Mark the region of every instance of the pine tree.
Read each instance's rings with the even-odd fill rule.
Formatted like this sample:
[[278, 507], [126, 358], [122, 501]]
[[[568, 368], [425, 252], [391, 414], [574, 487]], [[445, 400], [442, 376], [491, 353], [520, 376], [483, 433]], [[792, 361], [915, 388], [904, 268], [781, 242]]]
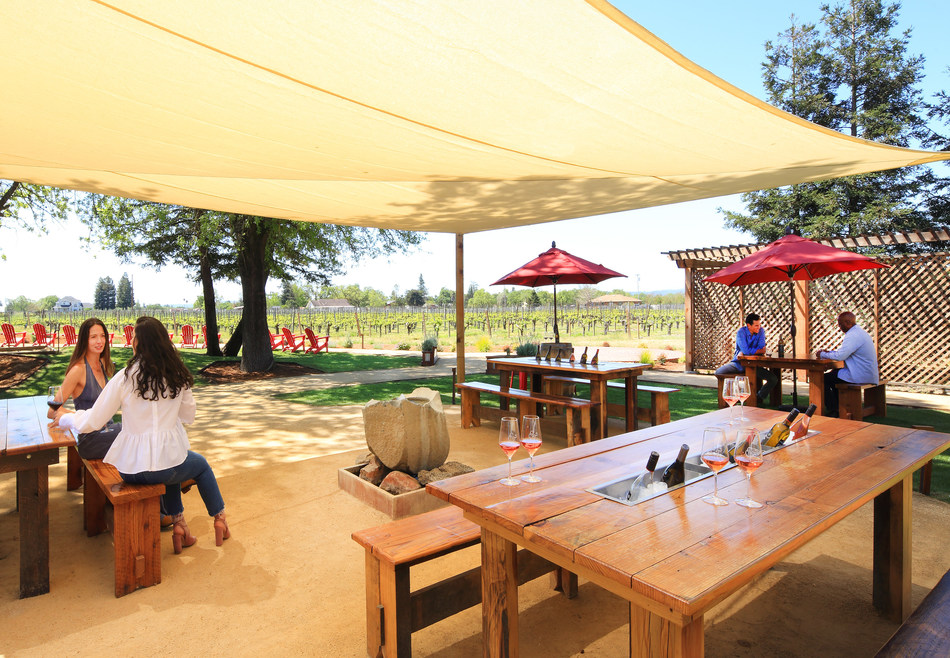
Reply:
[[[918, 86], [922, 78], [923, 57], [908, 54], [910, 30], [895, 36], [900, 3], [886, 4], [881, 0], [850, 0], [839, 6], [822, 5], [822, 33], [814, 24], [792, 24], [776, 41], [767, 43], [763, 77], [771, 103], [797, 116], [856, 137], [904, 147], [919, 143], [927, 134], [923, 112], [925, 108]], [[752, 233], [758, 240], [769, 241], [780, 237], [790, 225], [811, 238], [821, 238], [833, 235], [851, 235], [931, 227], [931, 219], [917, 194], [928, 186], [932, 175], [925, 167], [913, 167], [796, 185], [744, 194], [748, 214], [724, 211], [727, 226]]]
[[134, 299], [132, 285], [127, 273], [124, 273], [118, 284], [116, 296], [116, 305], [118, 308], [125, 309], [133, 308], [134, 304]]
[[104, 278], [100, 278], [97, 284], [94, 295], [94, 308], [98, 310], [110, 310], [116, 308], [116, 288], [110, 276]]

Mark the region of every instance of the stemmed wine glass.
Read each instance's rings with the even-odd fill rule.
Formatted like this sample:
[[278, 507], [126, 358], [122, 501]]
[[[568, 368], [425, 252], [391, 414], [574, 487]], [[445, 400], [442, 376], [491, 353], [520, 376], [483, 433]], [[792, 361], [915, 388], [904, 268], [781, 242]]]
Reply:
[[529, 454], [529, 474], [521, 477], [523, 481], [531, 483], [541, 482], [543, 479], [533, 474], [533, 456], [541, 446], [542, 442], [540, 423], [540, 418], [536, 415], [524, 415], [522, 422], [522, 431], [521, 444]]
[[760, 432], [755, 428], [747, 428], [739, 431], [737, 437], [735, 457], [736, 463], [745, 474], [748, 480], [747, 493], [745, 498], [736, 499], [736, 504], [749, 508], [760, 508], [764, 505], [751, 498], [751, 475], [763, 462], [763, 455]]
[[62, 397], [61, 386], [57, 385], [48, 387], [47, 403], [54, 413], [63, 405], [64, 401]]
[[748, 376], [738, 376], [734, 378], [737, 396], [740, 404], [740, 416], [738, 420], [741, 422], [745, 422], [749, 420], [748, 418], [744, 416], [744, 402], [751, 394], [750, 382]]
[[506, 455], [508, 460], [508, 476], [500, 480], [500, 483], [507, 486], [514, 486], [520, 484], [520, 480], [512, 477], [511, 472], [511, 460], [514, 453], [518, 448], [520, 443], [520, 438], [518, 425], [518, 421], [516, 417], [503, 417], [501, 421], [499, 435], [499, 445]]
[[728, 501], [718, 496], [718, 472], [729, 463], [729, 459], [724, 430], [720, 427], [706, 427], [704, 431], [701, 459], [714, 473], [714, 494], [705, 496], [701, 499], [708, 504], [718, 506], [728, 505]]
[[730, 408], [730, 417], [728, 423], [730, 425], [736, 424], [733, 410], [735, 405], [739, 400], [735, 377], [723, 380], [722, 398], [726, 401]]

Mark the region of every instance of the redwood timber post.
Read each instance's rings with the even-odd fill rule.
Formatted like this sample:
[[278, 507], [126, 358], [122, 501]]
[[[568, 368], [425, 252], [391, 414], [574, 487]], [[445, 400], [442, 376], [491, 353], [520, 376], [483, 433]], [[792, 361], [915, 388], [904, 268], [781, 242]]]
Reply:
[[880, 269], [874, 269], [873, 274], [874, 318], [873, 320], [874, 330], [873, 339], [875, 347], [878, 364], [880, 364], [880, 275]]
[[[810, 309], [809, 286], [808, 281], [794, 281], [795, 313], [796, 334], [795, 341], [796, 354], [801, 358], [810, 354]], [[807, 373], [800, 370], [799, 377], [804, 379]]]
[[693, 268], [688, 266], [685, 269], [685, 290], [684, 307], [685, 325], [684, 329], [685, 335], [685, 343], [684, 366], [686, 371], [692, 371], [694, 360], [694, 328], [695, 326], [693, 314]]
[[458, 233], [456, 237], [456, 341], [457, 383], [465, 383], [465, 346], [464, 303], [464, 278], [463, 274], [464, 246], [464, 234]]

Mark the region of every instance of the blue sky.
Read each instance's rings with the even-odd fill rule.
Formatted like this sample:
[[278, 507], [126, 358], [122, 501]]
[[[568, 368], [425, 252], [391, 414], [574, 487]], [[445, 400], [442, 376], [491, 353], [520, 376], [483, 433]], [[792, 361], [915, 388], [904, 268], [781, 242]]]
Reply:
[[[747, 235], [725, 229], [717, 208], [743, 210], [739, 197], [720, 198], [465, 236], [465, 284], [475, 281], [481, 288], [548, 248], [552, 240], [576, 254], [628, 274], [628, 278], [603, 282], [599, 288], [648, 291], [683, 287], [683, 275], [661, 252], [697, 247], [750, 243]], [[618, 1], [613, 4], [687, 57], [727, 81], [757, 97], [765, 98], [760, 79], [765, 42], [787, 28], [792, 13], [802, 22], [816, 22], [819, 17], [819, 0], [771, 3], [733, 0], [724, 3], [700, 2], [657, 3]], [[189, 281], [186, 273], [176, 268], [153, 269], [120, 263], [108, 253], [85, 251], [76, 237], [84, 231], [77, 222], [56, 229], [46, 238], [0, 228], [4, 261], [0, 261], [0, 298], [11, 298], [22, 294], [34, 299], [50, 294], [71, 295], [90, 302], [97, 278], [110, 275], [116, 283], [125, 271], [132, 277], [137, 300], [146, 303], [191, 304], [201, 289]], [[414, 255], [353, 266], [333, 283], [372, 286], [388, 293], [397, 285], [402, 291], [416, 286], [421, 273], [430, 291], [454, 287], [454, 235], [433, 234]], [[911, 51], [926, 56], [924, 92], [950, 88], [950, 50], [946, 45], [946, 28], [950, 23], [950, 3], [933, 0], [904, 0], [900, 13], [901, 27], [912, 28]], [[240, 298], [239, 284], [216, 283], [219, 295], [228, 300]], [[66, 272], [56, 263], [76, 262], [76, 269]], [[42, 256], [44, 267], [36, 267], [37, 256]], [[268, 289], [280, 287], [273, 281]]]

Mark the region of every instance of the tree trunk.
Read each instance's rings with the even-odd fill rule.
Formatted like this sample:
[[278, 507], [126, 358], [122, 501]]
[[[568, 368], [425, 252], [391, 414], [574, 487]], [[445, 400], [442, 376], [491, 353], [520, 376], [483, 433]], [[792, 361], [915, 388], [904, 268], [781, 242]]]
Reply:
[[243, 315], [224, 348], [224, 356], [233, 357], [238, 356], [242, 347], [243, 339]]
[[216, 314], [216, 308], [211, 267], [206, 248], [202, 247], [200, 250], [199, 263], [204, 299], [205, 322], [207, 335], [206, 354], [210, 356], [223, 356], [217, 336], [219, 332]]
[[240, 230], [241, 244], [238, 262], [241, 278], [244, 308], [242, 317], [243, 325], [243, 345], [241, 367], [242, 372], [268, 372], [273, 366], [275, 361], [271, 347], [266, 312], [267, 312], [265, 287], [268, 276], [266, 261], [266, 251], [269, 229], [267, 222], [241, 215], [243, 225]]

